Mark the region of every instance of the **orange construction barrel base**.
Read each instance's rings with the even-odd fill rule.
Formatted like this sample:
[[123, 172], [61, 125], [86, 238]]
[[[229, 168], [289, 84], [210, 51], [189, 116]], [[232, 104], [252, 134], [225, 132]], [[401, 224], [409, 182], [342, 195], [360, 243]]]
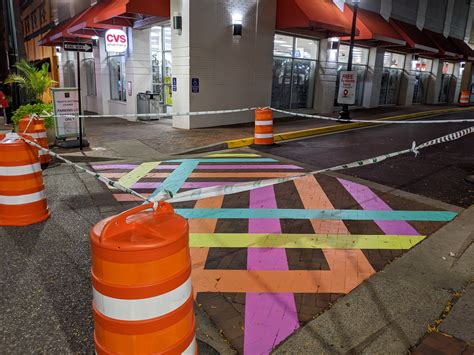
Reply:
[[[162, 319], [165, 317], [160, 317], [144, 321], [130, 321], [124, 322], [107, 317], [98, 312], [93, 303], [93, 313], [95, 322], [94, 339], [96, 351], [98, 355], [113, 354], [148, 354], [152, 353], [161, 354], [180, 354], [187, 349], [194, 339], [195, 335], [195, 323], [193, 310], [193, 302], [191, 298], [182, 308], [168, 315], [168, 317], [174, 313], [180, 317], [184, 310], [187, 314], [177, 322], [166, 327], [161, 327]], [[184, 330], [188, 334], [183, 335]], [[138, 328], [140, 331], [132, 328]], [[179, 342], [175, 341], [181, 338]]]
[[15, 206], [9, 205], [4, 205], [0, 204], [0, 226], [23, 226], [35, 224], [44, 221], [50, 217], [50, 212], [48, 208], [46, 199], [28, 204], [19, 205]]

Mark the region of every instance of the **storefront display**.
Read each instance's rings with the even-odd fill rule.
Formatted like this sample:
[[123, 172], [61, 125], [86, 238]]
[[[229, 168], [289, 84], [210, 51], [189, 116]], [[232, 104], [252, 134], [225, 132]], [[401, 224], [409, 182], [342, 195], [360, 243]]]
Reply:
[[386, 51], [384, 55], [384, 61], [382, 77], [381, 88], [379, 100], [379, 105], [396, 105], [398, 101], [400, 86], [405, 60], [405, 55], [399, 53], [391, 52]]
[[417, 60], [412, 61], [412, 69], [415, 73], [415, 82], [413, 96], [413, 104], [426, 103], [426, 98], [429, 79], [431, 73], [433, 60], [425, 58], [420, 58]]
[[274, 41], [273, 76], [272, 87], [272, 107], [283, 109], [311, 108], [313, 103], [315, 77], [316, 61], [318, 57], [319, 44], [318, 40], [275, 34]]
[[155, 26], [151, 28], [150, 37], [151, 60], [152, 66], [152, 91], [154, 94], [158, 94], [161, 105], [172, 106], [171, 73], [171, 27], [168, 25], [165, 26]]

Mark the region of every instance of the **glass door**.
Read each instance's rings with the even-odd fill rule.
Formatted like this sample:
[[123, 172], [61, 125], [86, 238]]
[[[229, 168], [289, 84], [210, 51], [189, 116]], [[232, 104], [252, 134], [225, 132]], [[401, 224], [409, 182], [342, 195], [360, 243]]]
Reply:
[[447, 103], [449, 98], [451, 82], [453, 76], [449, 74], [442, 74], [441, 83], [441, 85], [439, 97], [439, 102], [442, 103]]
[[298, 60], [294, 60], [293, 66], [292, 79], [291, 107], [292, 109], [305, 108], [310, 108], [312, 105], [313, 92], [314, 88], [314, 84], [315, 62], [311, 61]]
[[272, 92], [272, 107], [283, 109], [286, 109], [290, 107], [291, 88], [292, 66], [292, 59], [274, 58], [273, 63], [273, 69]]
[[380, 105], [393, 105], [398, 103], [398, 99], [401, 79], [402, 73], [402, 69], [385, 68], [382, 76], [381, 88], [379, 102]]

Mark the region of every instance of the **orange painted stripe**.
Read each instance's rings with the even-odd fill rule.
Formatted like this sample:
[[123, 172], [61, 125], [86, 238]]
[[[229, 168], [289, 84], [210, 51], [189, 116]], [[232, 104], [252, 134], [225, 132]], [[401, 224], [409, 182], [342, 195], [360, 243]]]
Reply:
[[[194, 297], [200, 288], [196, 280], [202, 279], [201, 274], [205, 272], [204, 268], [208, 254], [210, 248], [191, 248], [190, 251], [192, 267], [192, 275]], [[218, 219], [188, 219], [190, 233], [214, 233]], [[195, 203], [195, 208], [214, 208], [218, 209], [222, 207], [224, 196], [218, 196], [199, 200]]]

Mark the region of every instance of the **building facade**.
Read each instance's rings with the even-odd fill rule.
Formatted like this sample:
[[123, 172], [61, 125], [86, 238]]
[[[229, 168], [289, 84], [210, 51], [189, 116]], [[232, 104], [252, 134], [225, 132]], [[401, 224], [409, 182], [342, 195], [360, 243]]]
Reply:
[[[62, 49], [63, 41], [94, 41], [94, 52], [80, 55], [83, 108], [88, 111], [115, 115], [151, 112], [191, 112], [266, 106], [289, 110], [299, 110], [324, 114], [338, 110], [337, 93], [340, 72], [347, 68], [353, 2], [326, 0], [161, 0], [154, 1], [131, 0], [88, 2], [69, 2], [66, 8], [51, 0], [55, 26], [38, 42], [56, 62], [60, 86], [74, 87], [77, 83], [76, 53]], [[402, 105], [448, 103], [457, 103], [461, 89], [472, 89], [471, 66], [474, 55], [468, 45], [471, 35], [474, 2], [463, 0], [438, 0], [428, 4], [428, 0], [361, 0], [357, 23], [357, 33], [352, 66], [357, 73], [356, 106], [369, 108], [384, 105]], [[253, 120], [251, 112], [221, 115], [173, 116], [173, 126], [186, 129], [234, 124]], [[105, 33], [108, 29], [122, 29], [128, 36], [128, 48], [124, 53], [106, 52]], [[44, 54], [27, 43], [29, 59], [39, 60]]]

